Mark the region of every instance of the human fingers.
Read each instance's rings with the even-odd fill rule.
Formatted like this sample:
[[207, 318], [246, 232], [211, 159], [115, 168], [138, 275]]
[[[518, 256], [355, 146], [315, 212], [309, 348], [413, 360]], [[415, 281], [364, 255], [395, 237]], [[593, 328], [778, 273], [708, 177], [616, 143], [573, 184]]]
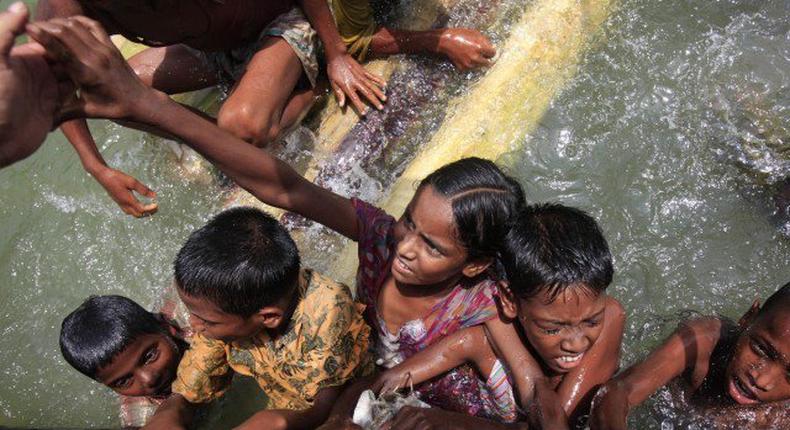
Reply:
[[492, 43], [486, 39], [485, 43], [482, 44], [481, 49], [481, 55], [486, 58], [490, 59], [496, 56], [497, 51], [496, 50], [496, 49]]
[[81, 24], [93, 38], [91, 39], [94, 41], [100, 43], [106, 47], [113, 50], [117, 50], [109, 36], [102, 26], [96, 21], [81, 15], [73, 17], [71, 18], [73, 19]]
[[337, 102], [340, 107], [343, 107], [345, 104], [345, 94], [338, 85], [333, 82], [330, 82], [331, 86]]
[[55, 36], [58, 27], [54, 24], [47, 21], [43, 21], [27, 25], [26, 30], [29, 36], [35, 41], [45, 48], [45, 56], [50, 60], [56, 63], [64, 64], [70, 61], [70, 56], [68, 50], [59, 37]]
[[361, 86], [357, 85], [347, 89], [346, 94], [351, 101], [352, 105], [359, 115], [363, 117], [365, 116], [365, 105], [359, 97], [356, 92]]
[[[381, 103], [380, 96], [383, 96], [375, 85], [369, 83], [363, 79], [358, 79], [355, 83], [355, 87], [359, 93], [365, 97], [369, 102], [379, 110], [383, 110], [383, 104]], [[373, 91], [373, 88], [376, 88], [376, 91]]]
[[11, 49], [14, 45], [15, 38], [23, 32], [26, 23], [29, 17], [29, 13], [26, 5], [20, 1], [10, 5], [6, 12], [0, 13], [0, 66], [5, 67]]
[[156, 198], [156, 193], [140, 182], [136, 180], [133, 180], [132, 189], [138, 193], [145, 196], [149, 198]]
[[387, 84], [385, 80], [381, 77], [370, 72], [366, 70], [364, 72], [366, 78], [370, 80], [375, 82], [377, 86], [383, 90], [386, 89]]

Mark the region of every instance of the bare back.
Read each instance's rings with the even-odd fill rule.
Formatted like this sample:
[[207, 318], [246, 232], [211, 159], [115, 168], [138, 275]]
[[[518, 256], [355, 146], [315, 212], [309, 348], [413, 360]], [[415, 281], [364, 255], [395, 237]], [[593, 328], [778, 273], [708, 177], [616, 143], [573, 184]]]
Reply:
[[141, 2], [133, 0], [102, 2], [91, 0], [40, 0], [37, 8], [36, 19], [41, 20], [83, 14], [100, 22], [110, 34], [120, 34], [131, 40], [154, 46], [182, 44], [205, 51], [221, 51], [236, 48], [257, 38], [263, 29], [277, 16], [290, 10], [296, 3], [291, 0], [258, 1], [254, 0], [226, 0], [221, 2], [216, 0], [153, 0], [149, 2]]

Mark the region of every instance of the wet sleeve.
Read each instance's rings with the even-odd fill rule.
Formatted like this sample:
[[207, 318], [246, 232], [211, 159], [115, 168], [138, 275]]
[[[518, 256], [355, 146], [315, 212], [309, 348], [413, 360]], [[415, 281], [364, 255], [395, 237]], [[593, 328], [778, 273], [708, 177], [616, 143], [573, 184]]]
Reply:
[[346, 45], [350, 54], [355, 57], [360, 61], [364, 61], [366, 57], [376, 26], [369, 0], [331, 0], [331, 5], [336, 24], [341, 37]]
[[364, 306], [353, 301], [350, 291], [344, 284], [334, 284], [320, 289], [320, 300], [311, 300], [304, 309], [302, 331], [305, 335], [301, 349], [304, 353], [304, 371], [309, 377], [303, 391], [305, 398], [312, 400], [321, 389], [329, 387], [340, 386], [353, 379], [369, 375], [373, 370], [373, 360], [369, 348], [370, 329], [363, 319]]
[[473, 288], [467, 291], [466, 297], [463, 298], [464, 308], [459, 313], [461, 316], [461, 327], [465, 328], [481, 324], [497, 316], [497, 308], [495, 298], [497, 294], [496, 283], [492, 280], [486, 279]]
[[395, 219], [381, 209], [362, 200], [351, 198], [357, 217], [358, 239], [358, 255], [359, 263], [356, 288], [360, 300], [367, 305], [373, 305], [373, 298], [377, 297], [376, 284], [383, 270], [388, 270], [387, 266], [390, 244], [390, 236]]
[[179, 364], [176, 379], [172, 386], [172, 391], [181, 395], [191, 403], [206, 403], [221, 397], [229, 387], [233, 374], [227, 361], [226, 349], [224, 342], [208, 339], [200, 335], [194, 335], [190, 347], [184, 354]]

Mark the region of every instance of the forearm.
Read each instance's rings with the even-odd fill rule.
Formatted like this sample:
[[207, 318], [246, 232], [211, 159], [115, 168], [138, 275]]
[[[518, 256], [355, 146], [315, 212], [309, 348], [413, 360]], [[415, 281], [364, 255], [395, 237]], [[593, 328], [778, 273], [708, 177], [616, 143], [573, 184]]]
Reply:
[[422, 31], [415, 31], [401, 30], [384, 27], [376, 32], [371, 41], [371, 47], [372, 51], [381, 56], [393, 55], [401, 53], [409, 54], [430, 53], [440, 53], [444, 43], [442, 39], [444, 33], [444, 29], [438, 29]]
[[298, 3], [303, 10], [311, 25], [315, 30], [324, 47], [326, 56], [329, 60], [338, 55], [342, 55], [347, 53], [347, 48], [340, 35], [330, 9], [326, 0], [299, 0]]
[[103, 168], [107, 166], [93, 139], [88, 128], [87, 123], [84, 119], [77, 119], [66, 122], [61, 125], [61, 130], [67, 139], [75, 149], [85, 170], [94, 176]]
[[531, 403], [535, 389], [535, 382], [544, 377], [543, 372], [539, 364], [526, 348], [513, 323], [506, 323], [497, 318], [485, 322], [486, 331], [490, 342], [498, 357], [504, 362], [514, 381], [517, 393], [516, 397], [524, 408]]

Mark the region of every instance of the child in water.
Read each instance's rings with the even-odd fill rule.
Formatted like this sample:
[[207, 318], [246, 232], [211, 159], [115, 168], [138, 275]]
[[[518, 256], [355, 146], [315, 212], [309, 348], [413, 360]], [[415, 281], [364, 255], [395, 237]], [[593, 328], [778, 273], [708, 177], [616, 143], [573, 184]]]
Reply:
[[[376, 56], [404, 53], [428, 53], [445, 56], [460, 68], [487, 66], [496, 52], [489, 40], [478, 31], [460, 28], [407, 31], [376, 26], [368, 0], [232, 0], [152, 0], [148, 1], [40, 0], [37, 7], [37, 20], [83, 15], [99, 21], [106, 31], [152, 47], [130, 58], [129, 63], [145, 84], [169, 94], [185, 92], [222, 84], [233, 89], [217, 115], [217, 125], [258, 146], [265, 146], [294, 124], [314, 101], [319, 71], [319, 53], [323, 47], [328, 79], [341, 105], [347, 96], [359, 113], [363, 111], [363, 98], [381, 109], [385, 100], [383, 80], [369, 73], [359, 64], [369, 54]], [[99, 182], [126, 213], [139, 217], [156, 212], [156, 203], [143, 205], [131, 191], [153, 198], [156, 194], [132, 177], [106, 166], [83, 119], [63, 123], [62, 130], [77, 152], [85, 169]]]
[[174, 266], [176, 286], [180, 297], [189, 311], [191, 326], [195, 333], [178, 367], [177, 377], [172, 386], [173, 395], [166, 400], [149, 422], [147, 428], [180, 428], [189, 425], [194, 405], [201, 405], [214, 401], [225, 394], [235, 373], [253, 377], [266, 394], [268, 401], [265, 409], [256, 413], [239, 427], [278, 429], [313, 428], [324, 421], [342, 386], [352, 379], [365, 376], [373, 370], [373, 362], [368, 352], [369, 330], [361, 314], [362, 306], [354, 302], [350, 291], [345, 285], [334, 282], [307, 268], [301, 268], [298, 249], [285, 228], [269, 215], [252, 208], [233, 208], [221, 213], [191, 235], [177, 255]]
[[[533, 359], [520, 362], [519, 374], [531, 379], [532, 384], [519, 386], [521, 404], [527, 407], [535, 400], [535, 389], [543, 388], [557, 405], [548, 405], [545, 397], [539, 411], [529, 410], [532, 415], [544, 414], [548, 411], [559, 413], [548, 427], [555, 428], [568, 426], [567, 416], [578, 417], [588, 409], [591, 389], [610, 378], [616, 369], [624, 325], [623, 309], [616, 300], [607, 296], [605, 291], [611, 281], [613, 270], [608, 246], [595, 220], [580, 210], [554, 204], [530, 205], [516, 216], [504, 242], [501, 257], [508, 280], [499, 281], [502, 316], [516, 322], [522, 331], [526, 353]], [[491, 368], [491, 358], [501, 354], [478, 329], [468, 329], [447, 338], [416, 355], [412, 359], [384, 374], [379, 383], [385, 389], [402, 385], [409, 378], [419, 382], [460, 361], [472, 361], [479, 368]], [[393, 428], [409, 428], [422, 420], [435, 423], [435, 412], [405, 407], [393, 420]], [[496, 425], [445, 414], [441, 420], [483, 429], [500, 428]], [[531, 422], [542, 417], [527, 416]]]
[[604, 385], [596, 397], [591, 418], [591, 429], [625, 429], [629, 411], [643, 402], [658, 389], [679, 377], [691, 392], [690, 401], [700, 405], [708, 427], [747, 428], [788, 428], [790, 424], [790, 311], [790, 282], [768, 298], [762, 308], [757, 301], [743, 316], [737, 325], [728, 319], [716, 317], [694, 319], [681, 324], [677, 331], [643, 361], [631, 367]]
[[[181, 139], [216, 165], [241, 186], [266, 203], [298, 213], [333, 229], [360, 244], [359, 296], [369, 303], [366, 316], [378, 334], [374, 341], [383, 364], [394, 363], [458, 330], [483, 323], [504, 357], [510, 357], [508, 348], [520, 345], [512, 326], [496, 318], [495, 281], [489, 271], [510, 218], [524, 203], [524, 197], [517, 183], [503, 174], [493, 163], [478, 159], [467, 159], [446, 166], [424, 180], [399, 221], [373, 206], [337, 195], [306, 180], [284, 162], [241, 141], [142, 83], [122, 65], [123, 61], [106, 37], [85, 20], [72, 22], [70, 29], [60, 22], [53, 25], [58, 29], [74, 32], [107, 60], [97, 65], [71, 38], [48, 26], [33, 25], [30, 29], [32, 37], [49, 49], [65, 49], [72, 54], [70, 68], [83, 81], [91, 82], [80, 94], [84, 110], [88, 115], [114, 118], [121, 117], [156, 126]], [[438, 389], [436, 400], [468, 413], [486, 413], [478, 393], [486, 385], [475, 378], [448, 378], [448, 386], [455, 381], [472, 390], [450, 392]], [[602, 366], [612, 357], [590, 353], [582, 365]], [[338, 420], [350, 420], [349, 416], [338, 415]], [[458, 370], [462, 374], [475, 375], [467, 370]]]
[[174, 303], [166, 303], [162, 313], [156, 314], [147, 311], [130, 299], [120, 296], [92, 296], [63, 320], [60, 336], [60, 347], [63, 356], [70, 365], [85, 375], [110, 388], [121, 396], [120, 418], [122, 427], [141, 427], [153, 415], [157, 407], [171, 395], [171, 383], [175, 380], [177, 367], [184, 352], [188, 347], [186, 340], [189, 331], [182, 331], [181, 327], [186, 327], [185, 322], [176, 323], [172, 317], [180, 314], [175, 311]]

